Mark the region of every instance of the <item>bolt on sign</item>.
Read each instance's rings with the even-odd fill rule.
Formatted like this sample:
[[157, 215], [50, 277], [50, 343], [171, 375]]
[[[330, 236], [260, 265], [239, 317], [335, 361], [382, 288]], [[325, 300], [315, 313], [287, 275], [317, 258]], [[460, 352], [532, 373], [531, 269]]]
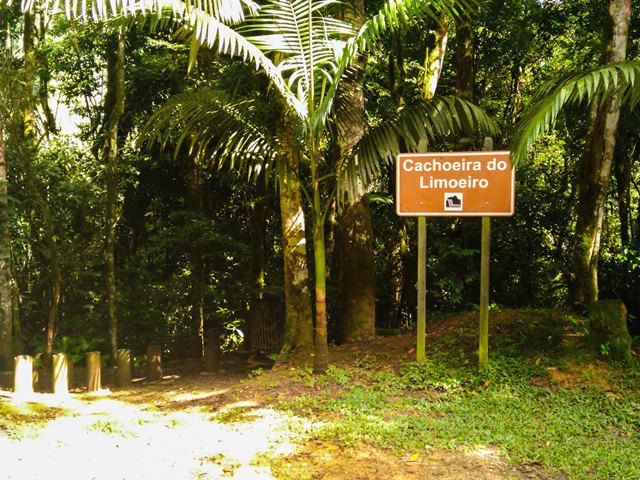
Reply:
[[407, 217], [418, 216], [512, 216], [515, 211], [515, 172], [510, 161], [510, 151], [484, 151], [478, 152], [427, 153], [400, 154], [396, 165], [397, 173], [396, 203], [398, 215]]

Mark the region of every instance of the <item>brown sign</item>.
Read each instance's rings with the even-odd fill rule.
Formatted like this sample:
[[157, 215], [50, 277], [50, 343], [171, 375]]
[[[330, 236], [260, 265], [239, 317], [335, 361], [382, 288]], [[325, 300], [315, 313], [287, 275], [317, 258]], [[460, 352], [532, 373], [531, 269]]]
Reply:
[[486, 152], [420, 153], [399, 155], [396, 168], [397, 181], [396, 196], [397, 213], [401, 216], [512, 216], [515, 211], [515, 172], [510, 163], [510, 152], [503, 151]]

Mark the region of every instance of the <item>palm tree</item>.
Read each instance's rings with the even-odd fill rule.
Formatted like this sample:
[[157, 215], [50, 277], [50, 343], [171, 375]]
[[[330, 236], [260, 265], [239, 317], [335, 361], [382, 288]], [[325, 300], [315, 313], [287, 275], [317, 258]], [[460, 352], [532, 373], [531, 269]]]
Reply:
[[[304, 161], [310, 173], [310, 185], [302, 190], [310, 204], [313, 218], [315, 282], [315, 337], [316, 349], [315, 366], [320, 372], [326, 368], [328, 360], [326, 317], [326, 272], [324, 226], [326, 216], [334, 196], [340, 193], [353, 194], [357, 181], [366, 182], [379, 172], [382, 160], [392, 160], [398, 140], [381, 132], [373, 132], [359, 148], [355, 148], [351, 159], [336, 172], [323, 172], [321, 145], [327, 134], [327, 123], [341, 80], [353, 62], [386, 31], [404, 25], [415, 16], [430, 16], [436, 20], [454, 17], [476, 4], [476, 0], [389, 0], [380, 11], [357, 28], [350, 23], [328, 15], [340, 5], [339, 0], [270, 0], [258, 5], [249, 0], [217, 0], [213, 2], [201, 2], [194, 0], [140, 0], [98, 1], [88, 10], [86, 1], [79, 2], [79, 11], [74, 1], [66, 0], [66, 15], [103, 19], [115, 15], [136, 15], [153, 13], [152, 21], [169, 19], [179, 24], [181, 33], [192, 40], [192, 60], [200, 45], [205, 45], [232, 56], [239, 56], [261, 69], [275, 87], [296, 119], [301, 137], [300, 159]], [[448, 110], [452, 117], [447, 121], [440, 115], [433, 130], [455, 125], [461, 117], [489, 127], [489, 120], [466, 103], [441, 101], [437, 108]], [[391, 130], [407, 127], [408, 118], [415, 120], [427, 111], [418, 109], [406, 111], [390, 126]], [[409, 137], [416, 133], [428, 134], [424, 127], [415, 122]], [[325, 186], [334, 183], [338, 186], [327, 193]], [[53, 0], [44, 0], [46, 4], [58, 4]], [[240, 23], [234, 29], [226, 23]]]
[[594, 105], [599, 105], [616, 96], [620, 106], [628, 103], [633, 110], [640, 101], [640, 61], [633, 60], [607, 65], [573, 73], [546, 83], [537, 90], [531, 103], [525, 110], [511, 143], [512, 159], [514, 164], [526, 161], [533, 145], [537, 139], [553, 129], [560, 115], [565, 107], [583, 104]]
[[[384, 167], [394, 161], [402, 141], [414, 152], [422, 139], [433, 140], [447, 135], [480, 131], [491, 133], [495, 131], [493, 124], [478, 108], [456, 97], [436, 98], [409, 105], [400, 110], [396, 116], [383, 124], [367, 130], [360, 141], [355, 145], [349, 157], [339, 165], [330, 165], [324, 155], [318, 155], [315, 177], [318, 184], [314, 189], [314, 174], [310, 167], [311, 184], [300, 181], [304, 195], [312, 207], [314, 226], [314, 242], [316, 295], [318, 295], [318, 283], [324, 287], [323, 269], [319, 277], [318, 267], [324, 269], [324, 221], [332, 201], [338, 196], [356, 192], [359, 183], [367, 184], [381, 173]], [[262, 169], [274, 169], [280, 177], [298, 174], [286, 170], [287, 161], [282, 156], [282, 144], [291, 144], [290, 132], [280, 132], [285, 138], [273, 134], [274, 129], [266, 125], [262, 102], [254, 99], [237, 99], [224, 92], [206, 89], [174, 96], [154, 114], [147, 125], [145, 134], [153, 140], [158, 140], [164, 147], [172, 138], [177, 152], [186, 142], [193, 155], [208, 158], [220, 167], [226, 166], [243, 170]], [[318, 321], [327, 321], [318, 317], [316, 309], [316, 350], [326, 347], [326, 337], [317, 338]], [[331, 193], [320, 186], [320, 182], [337, 184]], [[303, 158], [309, 154], [303, 146], [297, 157]], [[316, 369], [323, 369], [316, 353]], [[300, 131], [297, 146], [306, 138]]]
[[580, 173], [579, 196], [577, 204], [577, 219], [572, 261], [572, 278], [569, 286], [570, 300], [578, 305], [588, 306], [598, 300], [598, 263], [604, 211], [613, 161], [613, 150], [616, 139], [615, 134], [621, 105], [628, 103], [633, 110], [640, 99], [640, 61], [628, 61], [611, 64], [568, 76], [548, 84], [540, 88], [532, 105], [526, 110], [513, 140], [512, 148], [514, 163], [525, 160], [535, 139], [553, 127], [563, 108], [567, 105], [584, 103], [589, 104], [591, 113], [589, 130]]

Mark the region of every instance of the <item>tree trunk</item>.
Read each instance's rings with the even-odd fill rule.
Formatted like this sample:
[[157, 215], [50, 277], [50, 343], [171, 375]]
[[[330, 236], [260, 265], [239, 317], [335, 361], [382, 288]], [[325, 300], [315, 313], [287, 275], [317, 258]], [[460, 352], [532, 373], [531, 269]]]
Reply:
[[[457, 39], [456, 48], [456, 68], [457, 72], [456, 83], [457, 95], [471, 103], [474, 99], [474, 89], [473, 62], [474, 50], [472, 26], [469, 19], [460, 19], [457, 25], [456, 34]], [[461, 138], [456, 148], [461, 151], [470, 150], [472, 145], [472, 138]], [[469, 219], [463, 219], [463, 228], [466, 240], [470, 222]]]
[[443, 17], [440, 20], [440, 25], [435, 33], [434, 48], [426, 51], [422, 92], [423, 97], [428, 99], [433, 98], [442, 72], [449, 36], [449, 21]]
[[106, 135], [103, 158], [106, 168], [106, 182], [105, 241], [105, 279], [109, 340], [112, 361], [114, 364], [118, 348], [117, 335], [118, 330], [117, 307], [117, 294], [115, 272], [115, 247], [118, 216], [117, 207], [119, 148], [119, 132], [120, 122], [124, 112], [125, 95], [124, 86], [124, 77], [125, 35], [123, 31], [116, 34], [107, 60], [107, 87], [104, 106], [105, 112], [103, 129]]
[[473, 89], [473, 60], [474, 56], [473, 33], [471, 24], [468, 19], [463, 19], [459, 21], [456, 31], [457, 33], [456, 55], [457, 73], [456, 84], [458, 96], [469, 101], [473, 101], [474, 96]]
[[[49, 89], [50, 73], [48, 55], [43, 55], [40, 60], [39, 89], [39, 96], [40, 104], [44, 117], [44, 128], [47, 135], [52, 134], [57, 134], [58, 130], [56, 125], [55, 116], [49, 105]], [[45, 24], [45, 13], [40, 13], [40, 29], [41, 35], [39, 39], [40, 42], [44, 40], [46, 31]]]
[[338, 331], [339, 341], [344, 342], [357, 341], [375, 336], [375, 321], [376, 317], [374, 257], [372, 235], [371, 215], [367, 196], [363, 195], [358, 201], [347, 206], [338, 217], [338, 230], [336, 246], [339, 262], [339, 303], [340, 307]]
[[250, 213], [250, 241], [251, 249], [250, 272], [250, 283], [253, 290], [251, 297], [255, 299], [262, 299], [265, 285], [265, 223], [266, 206], [265, 199], [267, 192], [265, 169], [263, 168], [257, 178], [256, 193], [257, 198]]
[[[339, 211], [337, 222], [336, 248], [339, 268], [339, 285], [338, 340], [342, 342], [355, 341], [375, 337], [375, 280], [371, 217], [366, 191], [360, 183], [355, 192], [355, 198], [348, 199], [346, 204]], [[353, 74], [342, 82], [339, 105], [336, 109], [336, 127], [337, 133], [335, 142], [337, 166], [343, 164], [351, 154], [353, 149], [363, 136], [365, 129], [365, 105], [364, 86], [365, 62], [358, 58], [352, 65]], [[364, 10], [364, 0], [352, 0], [353, 10], [358, 12]], [[350, 19], [357, 26], [361, 25], [361, 18]]]
[[313, 215], [314, 264], [315, 284], [315, 348], [314, 369], [315, 373], [324, 373], [328, 366], [328, 347], [326, 293], [326, 260], [325, 237], [325, 219], [321, 201], [320, 188], [316, 162], [318, 154], [314, 140], [312, 140], [310, 157], [313, 195], [313, 203], [312, 207]]
[[304, 214], [301, 202], [300, 182], [297, 176], [298, 172], [297, 147], [295, 143], [293, 118], [287, 113], [282, 113], [277, 129], [282, 167], [279, 173], [279, 190], [282, 232], [284, 269], [284, 283], [286, 307], [285, 333], [282, 354], [282, 361], [286, 361], [292, 351], [297, 350], [310, 355], [313, 344], [313, 324], [307, 255]]
[[630, 217], [630, 209], [631, 199], [630, 195], [631, 177], [631, 159], [626, 150], [618, 149], [615, 156], [615, 164], [616, 190], [618, 206], [618, 212], [620, 223], [620, 232], [622, 247], [629, 247], [631, 244], [631, 239], [630, 230], [631, 226]]
[[10, 249], [7, 173], [4, 149], [4, 136], [2, 119], [0, 119], [0, 239], [0, 370], [11, 370], [14, 356], [14, 343], [12, 297], [11, 260]]
[[[600, 251], [600, 243], [607, 196], [610, 182], [620, 112], [617, 99], [613, 98], [601, 105], [596, 104], [592, 107], [585, 152], [582, 158], [578, 193], [577, 216], [573, 255], [573, 278], [570, 287], [570, 300], [574, 303], [588, 305], [598, 300], [598, 263]], [[602, 60], [602, 65], [623, 61], [626, 57], [626, 52], [631, 9], [631, 0], [610, 0], [609, 7], [610, 30], [606, 34], [606, 50]]]
[[56, 239], [53, 218], [48, 204], [38, 188], [32, 163], [36, 154], [35, 137], [35, 106], [33, 94], [34, 79], [36, 64], [34, 40], [35, 36], [35, 19], [33, 13], [27, 12], [24, 17], [23, 48], [27, 88], [29, 97], [23, 115], [23, 141], [20, 147], [20, 156], [27, 183], [27, 187], [34, 202], [41, 212], [51, 280], [51, 297], [47, 319], [44, 359], [45, 363], [50, 363], [57, 326], [58, 309], [61, 295], [62, 277], [59, 261], [59, 251]]
[[[204, 355], [205, 342], [204, 313], [205, 268], [202, 248], [199, 239], [194, 239], [192, 247], [189, 252], [189, 259], [191, 275], [191, 291], [192, 297], [190, 313], [193, 325], [197, 328], [201, 344], [201, 354]], [[204, 214], [204, 204], [202, 170], [202, 166], [196, 161], [191, 159], [187, 159], [187, 193], [186, 197], [187, 205], [193, 216], [193, 221], [200, 220]]]

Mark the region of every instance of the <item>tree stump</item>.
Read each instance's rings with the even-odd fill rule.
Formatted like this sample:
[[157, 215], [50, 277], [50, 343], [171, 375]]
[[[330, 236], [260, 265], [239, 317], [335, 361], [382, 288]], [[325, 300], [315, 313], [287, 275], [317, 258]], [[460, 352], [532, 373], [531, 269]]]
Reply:
[[160, 345], [149, 345], [147, 348], [147, 381], [161, 380], [163, 376], [162, 371], [161, 358], [162, 350]]
[[20, 395], [27, 395], [33, 393], [33, 360], [31, 356], [27, 355], [19, 355], [14, 358], [14, 393]]
[[220, 347], [220, 343], [216, 329], [209, 329], [207, 332], [207, 339], [205, 344], [204, 359], [204, 370], [207, 372], [215, 372], [219, 370], [221, 361]]
[[66, 354], [58, 354], [53, 356], [52, 385], [54, 394], [68, 394], [69, 390], [68, 371], [68, 359]]
[[87, 352], [87, 391], [90, 392], [99, 391], [101, 388], [101, 361], [100, 352], [96, 351], [92, 352]]
[[119, 387], [125, 387], [131, 385], [131, 354], [130, 350], [126, 349], [118, 349], [116, 353], [117, 367], [117, 383]]
[[627, 309], [624, 303], [619, 300], [606, 300], [599, 301], [589, 307], [589, 315], [591, 334], [591, 338], [595, 346], [600, 353], [607, 356], [613, 360], [628, 362], [632, 361], [632, 355], [631, 348], [632, 340], [627, 327]]

